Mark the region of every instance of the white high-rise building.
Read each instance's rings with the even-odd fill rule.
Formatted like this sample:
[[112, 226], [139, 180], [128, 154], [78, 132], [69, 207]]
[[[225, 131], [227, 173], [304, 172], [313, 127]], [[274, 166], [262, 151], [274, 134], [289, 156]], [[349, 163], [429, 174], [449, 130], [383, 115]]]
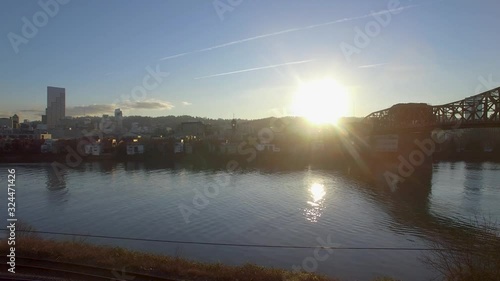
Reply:
[[56, 125], [60, 124], [61, 119], [65, 118], [65, 88], [52, 87], [48, 86], [47, 89], [47, 104], [46, 113], [47, 129], [52, 129], [56, 127]]

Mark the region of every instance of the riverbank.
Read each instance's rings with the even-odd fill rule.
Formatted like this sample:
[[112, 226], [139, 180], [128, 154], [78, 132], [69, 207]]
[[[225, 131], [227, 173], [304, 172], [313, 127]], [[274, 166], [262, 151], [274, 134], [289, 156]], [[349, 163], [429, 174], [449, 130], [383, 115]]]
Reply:
[[[66, 241], [58, 241], [42, 239], [34, 236], [19, 237], [16, 241], [16, 256], [20, 257], [63, 262], [113, 269], [126, 268], [127, 272], [132, 272], [166, 278], [178, 278], [184, 280], [206, 280], [231, 281], [235, 280], [244, 281], [248, 280], [271, 281], [281, 280], [298, 281], [335, 281], [339, 280], [314, 273], [302, 272], [295, 272], [274, 268], [268, 268], [251, 264], [247, 264], [239, 266], [230, 266], [219, 263], [214, 264], [191, 261], [183, 258], [151, 254], [128, 250], [124, 248], [92, 245], [84, 242]], [[0, 251], [6, 253], [8, 249], [6, 241], [2, 239], [0, 243]], [[396, 281], [389, 278], [378, 278], [374, 281]]]

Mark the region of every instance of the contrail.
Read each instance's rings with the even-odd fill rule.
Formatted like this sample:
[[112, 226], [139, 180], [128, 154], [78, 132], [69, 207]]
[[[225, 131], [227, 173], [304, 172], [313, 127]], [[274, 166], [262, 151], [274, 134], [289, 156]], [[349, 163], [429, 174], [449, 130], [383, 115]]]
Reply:
[[253, 68], [223, 73], [215, 74], [201, 77], [193, 78], [196, 79], [203, 79], [221, 76], [223, 76], [241, 73], [266, 69], [274, 68], [284, 66], [290, 65], [301, 64], [311, 62], [315, 60], [303, 60], [301, 61], [289, 62], [287, 63], [271, 65], [260, 67]]
[[377, 64], [365, 65], [358, 66], [358, 68], [374, 68], [385, 65], [390, 64], [388, 63], [381, 63]]
[[283, 34], [311, 29], [335, 24], [344, 22], [349, 21], [368, 18], [373, 16], [378, 15], [397, 12], [413, 8], [420, 6], [421, 5], [408, 5], [400, 8], [389, 10], [385, 10], [360, 16], [353, 17], [340, 19], [333, 21], [302, 27], [288, 29], [267, 34], [260, 35], [226, 43], [218, 45], [189, 52], [180, 53], [175, 55], [168, 56], [160, 59], [161, 60], [166, 60], [180, 57], [196, 53], [204, 52], [226, 47], [233, 45], [239, 44], [260, 39], [279, 35]]
[[194, 52], [187, 53], [183, 53], [179, 54], [166, 57], [159, 59], [162, 60], [166, 60], [175, 58], [184, 56], [185, 55], [192, 53], [199, 52], [197, 51], [192, 51]]

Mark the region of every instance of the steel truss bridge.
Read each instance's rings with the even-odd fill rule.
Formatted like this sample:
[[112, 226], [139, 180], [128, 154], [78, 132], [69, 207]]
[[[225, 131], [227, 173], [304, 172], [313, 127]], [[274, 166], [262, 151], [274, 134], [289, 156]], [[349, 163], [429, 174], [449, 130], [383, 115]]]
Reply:
[[397, 104], [389, 108], [371, 113], [363, 119], [364, 123], [372, 125], [373, 131], [377, 133], [401, 131], [417, 131], [437, 128], [446, 129], [473, 128], [500, 127], [500, 87], [454, 102], [442, 105], [433, 106], [423, 103], [417, 103]]

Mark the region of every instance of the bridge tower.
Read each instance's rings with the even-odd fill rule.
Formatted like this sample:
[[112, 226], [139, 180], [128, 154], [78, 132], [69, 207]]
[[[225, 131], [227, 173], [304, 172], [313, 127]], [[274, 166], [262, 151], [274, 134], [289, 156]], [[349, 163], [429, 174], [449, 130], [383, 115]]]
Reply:
[[392, 188], [396, 188], [401, 183], [409, 181], [418, 181], [422, 178], [428, 178], [428, 174], [432, 172], [432, 155], [435, 151], [437, 146], [437, 136], [432, 133], [431, 125], [435, 123], [432, 106], [420, 103], [409, 103], [405, 104], [398, 104], [380, 113], [377, 119], [369, 120], [371, 127], [367, 139], [370, 152], [364, 160], [369, 164], [369, 169], [376, 179]]

